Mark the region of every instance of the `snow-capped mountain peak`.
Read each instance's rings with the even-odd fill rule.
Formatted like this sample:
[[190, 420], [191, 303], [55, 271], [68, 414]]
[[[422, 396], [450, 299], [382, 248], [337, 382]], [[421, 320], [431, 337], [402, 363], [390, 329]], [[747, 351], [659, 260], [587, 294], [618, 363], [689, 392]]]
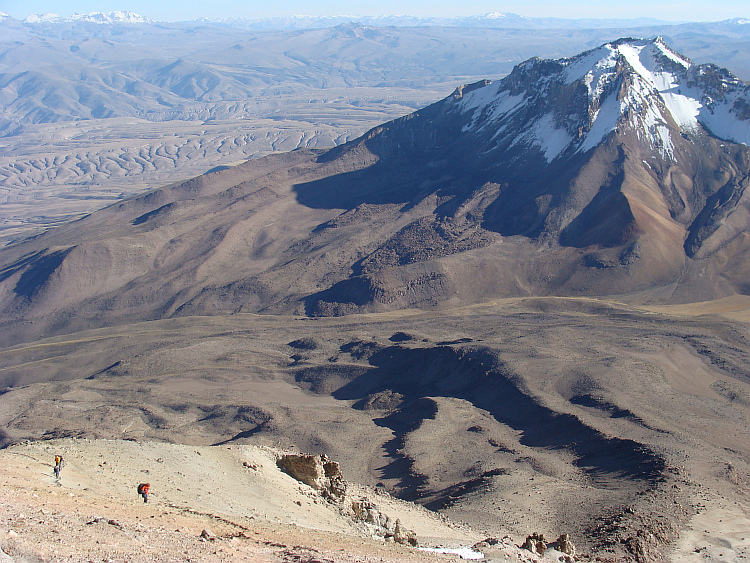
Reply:
[[511, 74], [498, 82], [461, 94], [458, 104], [462, 112], [471, 114], [471, 120], [464, 130], [493, 128], [493, 142], [499, 145], [537, 146], [549, 162], [568, 151], [584, 152], [597, 146], [613, 131], [635, 130], [639, 139], [668, 159], [674, 159], [674, 137], [705, 130], [722, 139], [750, 145], [750, 89], [727, 71], [711, 65], [695, 65], [687, 58], [669, 48], [661, 38], [649, 39], [621, 39], [569, 59], [549, 60], [531, 59], [517, 66]]
[[507, 17], [505, 13], [501, 12], [491, 12], [484, 14], [482, 17], [489, 19], [495, 20], [502, 19]]
[[53, 22], [57, 23], [58, 22], [63, 21], [63, 18], [57, 14], [51, 13], [44, 13], [42, 14], [32, 14], [23, 20], [23, 23], [28, 24], [48, 23]]

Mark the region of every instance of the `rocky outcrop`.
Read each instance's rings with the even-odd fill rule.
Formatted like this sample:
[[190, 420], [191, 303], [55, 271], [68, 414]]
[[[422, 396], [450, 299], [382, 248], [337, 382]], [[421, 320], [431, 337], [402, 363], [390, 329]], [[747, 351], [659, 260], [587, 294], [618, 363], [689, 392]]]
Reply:
[[381, 537], [387, 541], [392, 541], [404, 545], [408, 545], [414, 547], [418, 547], [418, 541], [415, 532], [407, 529], [402, 525], [399, 519], [394, 520], [387, 515], [381, 512], [375, 504], [365, 498], [361, 498], [356, 500], [352, 501], [351, 506], [355, 519], [366, 524], [374, 537]]
[[397, 519], [394, 528], [393, 536], [393, 540], [397, 543], [406, 545], [410, 545], [414, 547], [418, 546], [416, 535], [414, 532], [406, 529], [401, 525], [400, 520]]
[[281, 470], [299, 481], [304, 483], [318, 491], [325, 497], [334, 500], [341, 500], [346, 495], [346, 485], [338, 463], [328, 459], [326, 455], [292, 454], [281, 455], [276, 464]]
[[569, 537], [568, 533], [563, 533], [557, 540], [554, 546], [557, 550], [568, 555], [572, 556], [576, 556], [576, 551], [575, 546]]
[[535, 554], [543, 555], [547, 548], [547, 544], [545, 540], [544, 535], [536, 532], [526, 538], [524, 542], [520, 547], [531, 552]]
[[576, 550], [574, 545], [567, 533], [561, 534], [555, 542], [548, 543], [545, 539], [543, 534], [535, 533], [528, 536], [520, 547], [535, 554], [543, 555], [549, 547], [565, 554], [564, 561], [575, 561]]
[[402, 525], [399, 519], [393, 519], [379, 510], [376, 505], [365, 497], [353, 498], [347, 495], [347, 487], [338, 463], [329, 459], [326, 455], [294, 454], [283, 454], [277, 460], [277, 466], [285, 473], [316, 490], [343, 514], [351, 517], [354, 521], [365, 525], [370, 535], [400, 544], [417, 547], [418, 541], [415, 533]]

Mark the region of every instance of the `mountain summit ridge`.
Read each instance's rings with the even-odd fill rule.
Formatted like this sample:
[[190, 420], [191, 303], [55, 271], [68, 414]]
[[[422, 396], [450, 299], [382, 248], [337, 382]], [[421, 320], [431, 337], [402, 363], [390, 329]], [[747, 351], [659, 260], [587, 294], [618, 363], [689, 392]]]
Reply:
[[[372, 130], [364, 138], [334, 150], [339, 154], [360, 143], [378, 146], [374, 152], [388, 155], [390, 165], [401, 157], [388, 153], [388, 142], [413, 153], [408, 160], [430, 153], [470, 154], [471, 165], [457, 173], [448, 192], [461, 191], [462, 176], [474, 177], [473, 184], [487, 182], [514, 186], [504, 190], [504, 207], [515, 207], [515, 213], [498, 212], [497, 205], [483, 220], [483, 226], [506, 236], [523, 235], [536, 239], [540, 237], [578, 247], [591, 245], [616, 246], [625, 240], [618, 234], [608, 241], [589, 237], [571, 237], [570, 224], [599, 193], [599, 199], [628, 192], [618, 189], [601, 190], [610, 183], [629, 184], [621, 173], [638, 178], [637, 184], [649, 184], [650, 200], [655, 192], [666, 199], [666, 210], [662, 203], [648, 213], [658, 215], [657, 223], [678, 221], [682, 228], [694, 222], [705, 204], [705, 198], [725, 184], [726, 178], [718, 183], [702, 170], [720, 167], [742, 184], [750, 132], [750, 89], [725, 70], [713, 65], [697, 65], [667, 47], [661, 38], [651, 40], [621, 39], [569, 59], [551, 60], [531, 59], [517, 66], [506, 78], [493, 82], [485, 81], [457, 89], [452, 96], [412, 115]], [[574, 179], [584, 169], [598, 169], [600, 178]], [[688, 194], [697, 179], [700, 184], [698, 193]], [[425, 136], [414, 136], [417, 130], [430, 132]], [[408, 140], [400, 137], [399, 130], [405, 129]], [[698, 249], [693, 245], [685, 250], [694, 254]], [[454, 172], [463, 166], [459, 163], [452, 166]], [[718, 156], [727, 153], [728, 162]], [[691, 186], [681, 184], [687, 178]]]
[[[548, 161], [558, 157], [568, 148], [584, 152], [600, 143], [606, 135], [622, 125], [639, 126], [641, 136], [666, 156], [674, 159], [670, 122], [689, 132], [697, 130], [700, 123], [718, 137], [745, 145], [750, 144], [750, 131], [748, 105], [748, 87], [728, 72], [713, 65], [695, 65], [687, 58], [670, 49], [660, 37], [652, 40], [621, 39], [572, 58], [555, 61], [532, 59], [516, 67], [508, 78], [495, 83], [495, 93], [490, 86], [476, 88], [462, 96], [461, 107], [466, 112], [473, 111], [473, 121], [465, 130], [493, 125], [500, 129], [507, 126], [508, 121], [517, 119], [520, 104], [532, 96], [550, 101], [552, 88], [574, 90], [584, 85], [587, 91], [588, 105], [577, 108], [582, 114], [572, 121], [569, 115], [537, 115], [531, 133], [518, 137], [518, 141], [530, 140], [542, 149]], [[530, 94], [532, 88], [523, 89], [523, 85], [534, 73], [548, 71], [553, 64], [561, 70], [559, 79], [540, 84], [540, 93]], [[527, 97], [518, 97], [524, 91]]]

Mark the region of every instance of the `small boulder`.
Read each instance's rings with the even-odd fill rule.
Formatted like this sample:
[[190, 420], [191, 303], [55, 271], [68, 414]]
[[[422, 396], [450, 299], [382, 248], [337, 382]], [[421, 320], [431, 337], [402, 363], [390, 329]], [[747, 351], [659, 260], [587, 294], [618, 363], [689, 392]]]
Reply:
[[395, 526], [393, 534], [393, 538], [395, 542], [403, 545], [408, 545], [414, 547], [418, 547], [418, 542], [415, 533], [402, 527], [399, 519], [396, 519]]

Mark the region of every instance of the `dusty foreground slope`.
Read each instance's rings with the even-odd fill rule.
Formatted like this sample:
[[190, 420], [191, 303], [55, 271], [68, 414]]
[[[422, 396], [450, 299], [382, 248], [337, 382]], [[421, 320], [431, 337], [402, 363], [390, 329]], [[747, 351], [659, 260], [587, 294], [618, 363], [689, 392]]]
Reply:
[[[215, 514], [244, 526], [266, 522], [357, 534], [359, 529], [305, 495], [264, 458], [272, 451], [293, 449], [327, 456], [340, 463], [345, 478], [419, 504], [480, 531], [477, 535], [450, 528], [418, 511], [400, 519], [424, 543], [473, 544], [478, 538], [511, 536], [517, 546], [528, 535], [540, 531], [550, 540], [569, 532], [580, 553], [613, 561], [722, 561], [748, 554], [750, 519], [750, 411], [748, 299], [736, 297], [719, 302], [648, 310], [594, 299], [536, 299], [508, 300], [438, 312], [408, 311], [330, 319], [248, 315], [180, 318], [79, 332], [0, 350], [0, 430], [5, 448], [0, 454], [4, 478], [12, 477], [3, 506], [15, 506], [1, 533], [29, 531], [53, 520], [40, 512], [43, 502], [71, 501], [62, 514], [82, 513], [67, 529], [101, 530], [85, 523], [97, 515], [126, 525], [124, 514], [143, 519], [141, 511], [165, 507], [155, 518], [197, 518], [185, 540], [193, 542], [206, 524], [190, 511]], [[51, 459], [64, 443], [67, 465], [60, 490], [51, 481]], [[154, 504], [142, 507], [133, 487], [145, 479], [153, 484]], [[247, 455], [264, 469], [255, 473], [242, 465]], [[260, 477], [267, 478], [272, 492], [258, 490]], [[181, 527], [164, 519], [164, 534]], [[274, 540], [287, 545], [315, 545], [305, 541]], [[397, 518], [396, 508], [385, 507], [383, 512]], [[54, 439], [76, 437], [78, 441], [55, 443]], [[22, 446], [24, 440], [54, 440]]]
[[[15, 561], [57, 561], [61, 560], [110, 561], [220, 561], [228, 559], [262, 561], [434, 561], [438, 556], [373, 538], [373, 527], [344, 515], [340, 506], [324, 499], [319, 493], [282, 472], [276, 467], [276, 453], [268, 448], [248, 446], [197, 447], [148, 442], [66, 439], [13, 446], [0, 452], [0, 464], [3, 468], [0, 519], [0, 548]], [[417, 533], [426, 545], [466, 546], [480, 539], [476, 532], [450, 523], [423, 508], [348, 483], [350, 499], [367, 499], [381, 511]], [[136, 494], [136, 485], [142, 481], [152, 484], [148, 505]], [[53, 477], [52, 461], [60, 453], [66, 460], [59, 482]], [[0, 561], [8, 560], [0, 552]]]

